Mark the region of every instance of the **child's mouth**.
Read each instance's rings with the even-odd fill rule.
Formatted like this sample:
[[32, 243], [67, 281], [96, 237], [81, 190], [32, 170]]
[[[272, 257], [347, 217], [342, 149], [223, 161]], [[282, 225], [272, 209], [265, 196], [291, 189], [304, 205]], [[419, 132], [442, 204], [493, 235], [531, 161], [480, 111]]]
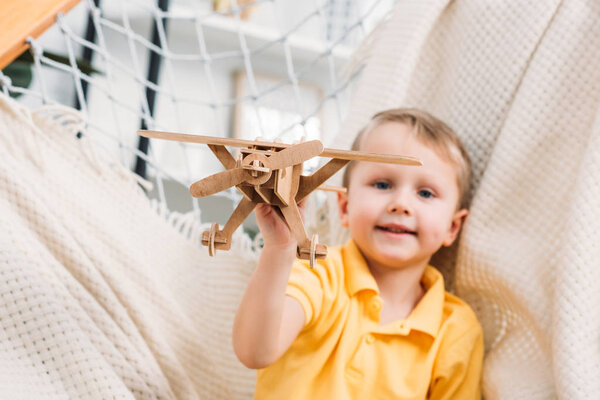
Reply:
[[376, 226], [376, 229], [396, 234], [405, 234], [416, 235], [416, 232], [402, 226]]

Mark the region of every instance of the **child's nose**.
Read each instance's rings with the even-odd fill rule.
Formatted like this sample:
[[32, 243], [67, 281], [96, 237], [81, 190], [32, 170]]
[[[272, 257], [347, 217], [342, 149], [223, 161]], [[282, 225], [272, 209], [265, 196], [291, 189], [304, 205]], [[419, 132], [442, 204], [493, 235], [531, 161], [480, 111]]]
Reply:
[[412, 213], [410, 209], [406, 207], [400, 206], [392, 206], [394, 207], [390, 208], [389, 212], [394, 214], [399, 213], [400, 213], [404, 214], [408, 216], [412, 215]]
[[409, 203], [407, 196], [403, 194], [394, 197], [394, 200], [389, 204], [388, 208], [388, 212], [394, 214], [400, 213], [408, 216], [412, 215], [412, 208]]

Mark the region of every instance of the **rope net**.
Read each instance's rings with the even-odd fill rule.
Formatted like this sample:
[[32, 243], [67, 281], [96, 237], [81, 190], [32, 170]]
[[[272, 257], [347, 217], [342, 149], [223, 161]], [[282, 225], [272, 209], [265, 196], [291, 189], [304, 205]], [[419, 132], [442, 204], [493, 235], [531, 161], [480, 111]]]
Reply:
[[[403, 105], [425, 108], [457, 130], [472, 156], [475, 193], [459, 245], [433, 265], [451, 274], [456, 293], [471, 305], [483, 326], [486, 352], [482, 390], [486, 399], [600, 399], [600, 320], [598, 291], [600, 248], [600, 181], [600, 3], [569, 0], [558, 2], [498, 2], [491, 8], [479, 1], [406, 1], [399, 4], [359, 53], [370, 56], [366, 69], [344, 74], [344, 65], [358, 44], [393, 5], [388, 1], [294, 1], [214, 2], [173, 0], [168, 3], [84, 0], [38, 40], [31, 40], [33, 80], [30, 85], [20, 83], [13, 64], [0, 73], [1, 89], [31, 108], [45, 103], [80, 107], [87, 125], [80, 133], [119, 158], [127, 169], [136, 169], [138, 158], [147, 161], [145, 175], [155, 186], [149, 194], [173, 210], [190, 211], [185, 217], [218, 223], [216, 205], [235, 202], [234, 191], [195, 202], [187, 191], [188, 184], [219, 169], [216, 159], [203, 146], [153, 141], [146, 152], [134, 132], [141, 127], [219, 136], [280, 138], [290, 142], [303, 135], [321, 138], [328, 147], [337, 136], [341, 147], [348, 147], [353, 133], [378, 110]], [[45, 112], [19, 113], [2, 98], [0, 118], [0, 243], [2, 295], [0, 340], [0, 386], [14, 398], [130, 398], [133, 390], [138, 398], [251, 398], [254, 379], [235, 361], [229, 337], [233, 315], [254, 263], [243, 251], [224, 252], [214, 259], [167, 228], [147, 205], [146, 197], [128, 180], [132, 174], [83, 162], [81, 170], [71, 167], [82, 156], [73, 139], [76, 117]], [[347, 101], [359, 73], [361, 80], [349, 113]], [[91, 51], [93, 71], [78, 60]], [[31, 168], [31, 161], [42, 163], [45, 156], [47, 170]], [[95, 35], [92, 41], [86, 33], [89, 19]], [[152, 57], [160, 62], [158, 70], [150, 68]], [[155, 224], [156, 229], [146, 229], [139, 220]]]
[[[135, 135], [138, 128], [250, 139], [262, 138], [290, 143], [302, 139], [321, 139], [326, 145], [333, 140], [347, 109], [349, 94], [361, 68], [348, 73], [344, 68], [358, 44], [394, 5], [392, 0], [316, 0], [312, 2], [281, 0], [232, 1], [174, 0], [142, 1], [84, 0], [66, 15], [58, 14], [55, 25], [38, 39], [29, 38], [30, 60], [19, 59], [0, 72], [1, 89], [32, 109], [43, 104], [59, 104], [80, 109], [87, 125], [80, 135], [86, 135], [94, 144], [117, 157], [122, 164], [154, 184], [148, 195], [166, 205], [169, 210], [194, 213], [200, 221], [201, 209], [211, 216], [202, 218], [206, 223], [218, 218], [222, 224], [240, 196], [234, 189], [206, 199], [194, 200], [186, 190], [191, 183], [222, 168], [207, 146], [153, 140], [149, 143]], [[21, 81], [15, 71], [33, 75], [31, 81]], [[305, 164], [308, 170], [316, 167], [317, 159]]]
[[[0, 298], [0, 334], [6, 333], [0, 343], [0, 386], [15, 399], [97, 398], [182, 399], [249, 399], [254, 391], [255, 373], [243, 367], [235, 357], [230, 338], [234, 314], [256, 261], [258, 237], [255, 223], [249, 218], [235, 234], [231, 250], [210, 258], [200, 243], [202, 232], [211, 223], [225, 224], [241, 196], [234, 190], [195, 200], [188, 191], [190, 184], [223, 168], [207, 146], [156, 140], [145, 142], [135, 133], [139, 128], [238, 138], [291, 141], [319, 138], [329, 147], [345, 116], [349, 97], [361, 69], [345, 72], [345, 67], [356, 47], [393, 6], [391, 0], [337, 0], [306, 2], [286, 0], [233, 1], [173, 0], [83, 0], [40, 37], [28, 40], [31, 50], [0, 72], [0, 224]], [[146, 187], [150, 203], [135, 181]], [[315, 230], [325, 222], [313, 217]]]

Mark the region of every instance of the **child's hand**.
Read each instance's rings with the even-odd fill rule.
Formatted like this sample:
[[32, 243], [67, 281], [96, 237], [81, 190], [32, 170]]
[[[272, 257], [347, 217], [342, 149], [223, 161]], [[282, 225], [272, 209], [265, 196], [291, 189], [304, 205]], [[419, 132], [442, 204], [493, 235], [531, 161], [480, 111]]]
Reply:
[[[287, 247], [297, 247], [297, 242], [295, 236], [288, 226], [280, 211], [277, 207], [262, 203], [256, 206], [255, 211], [258, 226], [260, 230], [265, 246], [286, 248]], [[304, 219], [306, 200], [302, 200], [298, 205], [302, 219]]]
[[[295, 236], [288, 226], [278, 207], [259, 203], [255, 208], [256, 217], [265, 245], [261, 252], [259, 260], [250, 280], [235, 317], [233, 332], [233, 347], [240, 361], [249, 368], [258, 369], [265, 368], [279, 359], [288, 349], [305, 324], [305, 315], [302, 307], [298, 301], [286, 295], [286, 289], [293, 263], [296, 258], [297, 241]], [[304, 219], [305, 202], [301, 202], [298, 206], [300, 217]]]

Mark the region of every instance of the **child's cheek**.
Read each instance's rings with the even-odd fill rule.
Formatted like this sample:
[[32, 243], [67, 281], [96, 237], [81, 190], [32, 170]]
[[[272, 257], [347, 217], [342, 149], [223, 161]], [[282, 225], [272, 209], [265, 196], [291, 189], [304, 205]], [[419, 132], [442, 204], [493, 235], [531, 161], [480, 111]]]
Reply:
[[445, 223], [441, 223], [442, 220], [440, 216], [434, 213], [427, 216], [421, 225], [421, 231], [420, 233], [428, 238], [433, 242], [442, 242], [445, 238], [445, 233], [449, 228], [449, 224], [447, 228]]

